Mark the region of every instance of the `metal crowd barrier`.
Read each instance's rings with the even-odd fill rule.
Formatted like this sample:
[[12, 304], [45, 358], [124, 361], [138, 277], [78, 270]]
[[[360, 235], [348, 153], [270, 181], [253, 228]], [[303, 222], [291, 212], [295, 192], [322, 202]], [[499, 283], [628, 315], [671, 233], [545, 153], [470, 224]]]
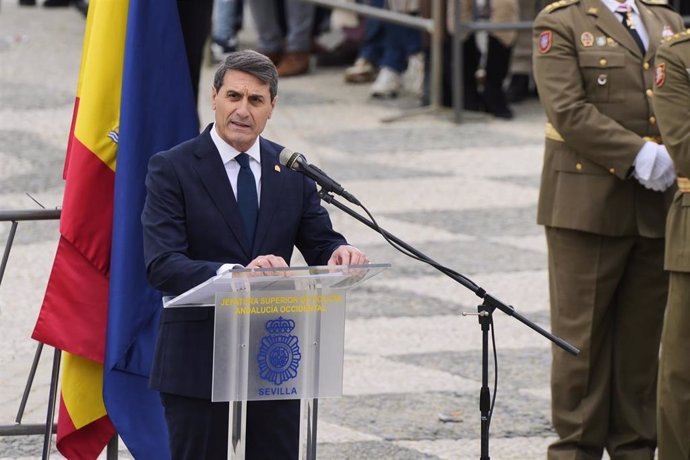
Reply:
[[[61, 352], [58, 348], [54, 350], [46, 419], [45, 424], [23, 424], [22, 420], [44, 344], [38, 341], [36, 350], [15, 420], [15, 424], [7, 425], [0, 425], [0, 436], [19, 436], [40, 435], [44, 436], [42, 459], [47, 460], [50, 456], [53, 433], [58, 429], [54, 421], [60, 368]], [[37, 210], [0, 210], [0, 222], [11, 222], [10, 228], [0, 265], [0, 285], [1, 285], [8, 262], [19, 222], [26, 221], [59, 220], [61, 215], [61, 209], [41, 209]], [[115, 460], [118, 456], [118, 439], [115, 435], [107, 446], [107, 460]]]
[[[11, 436], [44, 435], [43, 459], [49, 458], [52, 438], [52, 433], [56, 430], [56, 426], [53, 422], [55, 411], [61, 354], [60, 350], [55, 349], [54, 354], [47, 412], [45, 424], [22, 424], [22, 419], [42, 350], [43, 344], [39, 342], [34, 357], [24, 391], [15, 420], [16, 424], [0, 426], [0, 436]], [[51, 210], [0, 210], [0, 222], [11, 222], [10, 230], [7, 239], [0, 267], [0, 285], [1, 285], [7, 265], [19, 222], [24, 221], [47, 220], [59, 220], [61, 212], [59, 209]]]

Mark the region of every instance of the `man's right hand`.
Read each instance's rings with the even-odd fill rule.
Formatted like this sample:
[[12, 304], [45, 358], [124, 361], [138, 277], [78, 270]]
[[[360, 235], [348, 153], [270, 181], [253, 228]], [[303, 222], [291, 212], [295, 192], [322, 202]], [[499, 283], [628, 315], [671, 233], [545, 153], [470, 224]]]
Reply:
[[282, 257], [270, 254], [268, 255], [263, 255], [259, 256], [250, 262], [245, 268], [284, 268], [289, 266]]

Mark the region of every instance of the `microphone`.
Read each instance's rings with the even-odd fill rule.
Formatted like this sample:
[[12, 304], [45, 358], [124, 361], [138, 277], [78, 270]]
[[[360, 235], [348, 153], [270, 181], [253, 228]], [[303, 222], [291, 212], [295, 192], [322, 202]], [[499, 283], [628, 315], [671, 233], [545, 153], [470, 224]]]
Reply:
[[279, 162], [283, 165], [292, 170], [302, 173], [313, 180], [328, 192], [331, 192], [343, 197], [352, 203], [361, 206], [360, 202], [351, 194], [344, 189], [339, 183], [332, 179], [323, 171], [314, 165], [308, 163], [305, 157], [301, 153], [293, 151], [287, 148], [283, 148], [279, 155]]

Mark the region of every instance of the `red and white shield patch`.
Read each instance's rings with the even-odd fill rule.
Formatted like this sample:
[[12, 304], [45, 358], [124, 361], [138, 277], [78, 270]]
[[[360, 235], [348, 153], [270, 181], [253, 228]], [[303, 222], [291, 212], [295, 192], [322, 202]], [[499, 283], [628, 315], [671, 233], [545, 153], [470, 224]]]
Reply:
[[656, 87], [662, 87], [665, 81], [665, 63], [660, 63], [656, 65], [655, 80]]
[[552, 41], [552, 31], [544, 31], [539, 35], [539, 39], [538, 46], [540, 53], [545, 53], [549, 51], [551, 47]]

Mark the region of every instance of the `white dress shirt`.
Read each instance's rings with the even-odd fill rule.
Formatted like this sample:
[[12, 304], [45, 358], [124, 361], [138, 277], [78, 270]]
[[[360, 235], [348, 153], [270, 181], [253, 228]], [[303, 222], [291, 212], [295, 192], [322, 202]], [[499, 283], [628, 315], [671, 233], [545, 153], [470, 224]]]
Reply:
[[[217, 132], [214, 124], [210, 132], [211, 138], [219, 153], [232, 188], [236, 200], [237, 198], [237, 186], [240, 164], [234, 159], [238, 154], [242, 153], [231, 146], [222, 139]], [[250, 157], [249, 164], [255, 179], [257, 190], [257, 196], [260, 205], [261, 176], [260, 149], [259, 137], [255, 142], [246, 152]], [[219, 275], [229, 272], [233, 269], [238, 268], [245, 268], [241, 264], [235, 263], [226, 263], [220, 266], [216, 272]]]
[[631, 9], [631, 18], [636, 30], [642, 41], [646, 50], [649, 46], [649, 36], [641, 17], [639, 9], [634, 0], [627, 0], [623, 2], [619, 2], [618, 0], [600, 0], [605, 4], [608, 9], [610, 9], [617, 19], [621, 22], [621, 15], [616, 12], [621, 4], [628, 5]]
[[[210, 132], [211, 137], [220, 154], [223, 163], [236, 200], [237, 198], [237, 180], [240, 168], [239, 164], [234, 158], [241, 152], [231, 146], [222, 139], [217, 132], [214, 124]], [[258, 136], [255, 142], [246, 152], [251, 159], [249, 163], [250, 167], [255, 179], [257, 190], [258, 204], [260, 205], [261, 196], [260, 192], [261, 178], [260, 144]]]

